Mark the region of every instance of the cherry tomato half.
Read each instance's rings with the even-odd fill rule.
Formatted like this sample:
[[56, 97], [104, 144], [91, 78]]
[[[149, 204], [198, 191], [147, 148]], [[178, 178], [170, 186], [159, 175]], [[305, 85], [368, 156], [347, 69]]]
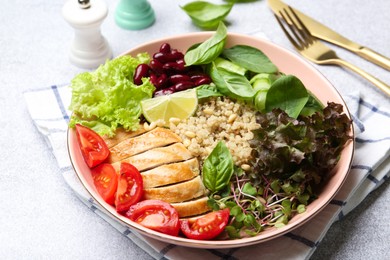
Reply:
[[206, 240], [211, 239], [215, 237], [221, 233], [224, 229], [228, 222], [230, 213], [229, 208], [209, 213], [202, 217], [190, 219], [180, 220], [180, 224], [181, 230], [187, 238], [199, 240]]
[[120, 168], [120, 172], [119, 176], [117, 192], [116, 193], [115, 204], [117, 212], [122, 213], [128, 210], [130, 206], [138, 202], [142, 198], [143, 194], [143, 183], [142, 176], [137, 169], [137, 168], [130, 164], [122, 161]]
[[100, 135], [99, 135], [91, 129], [87, 127], [83, 126], [79, 124], [76, 124], [76, 130], [78, 143], [80, 147], [84, 160], [90, 168], [92, 168], [106, 160], [110, 152], [105, 142]]
[[98, 192], [104, 200], [108, 203], [114, 206], [115, 196], [118, 184], [118, 175], [112, 165], [107, 163], [103, 163], [95, 167], [91, 170], [91, 174], [93, 178], [94, 182], [94, 184]]
[[179, 221], [179, 217], [178, 213], [175, 208], [168, 203], [158, 200], [144, 200], [130, 207], [130, 208], [126, 215], [129, 219], [142, 225], [153, 230], [170, 235], [177, 236], [179, 232], [180, 228]]

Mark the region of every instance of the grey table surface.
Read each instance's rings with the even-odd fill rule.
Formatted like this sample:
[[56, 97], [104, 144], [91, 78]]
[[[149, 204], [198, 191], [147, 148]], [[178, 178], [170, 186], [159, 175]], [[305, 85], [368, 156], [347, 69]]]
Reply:
[[[148, 255], [82, 204], [62, 177], [53, 155], [31, 121], [23, 97], [23, 91], [69, 82], [75, 75], [83, 70], [70, 64], [68, 60], [69, 47], [73, 37], [73, 29], [62, 19], [61, 10], [65, 1], [49, 1], [39, 0], [31, 1], [16, 0], [2, 2], [0, 13], [0, 131], [1, 139], [0, 194], [0, 259], [151, 259]], [[311, 259], [388, 259], [390, 230], [390, 190], [388, 181], [364, 200], [362, 204], [342, 220], [334, 224], [319, 245]], [[325, 0], [319, 1], [307, 0], [285, 1], [351, 39], [390, 57], [390, 0], [369, 1], [361, 0]], [[162, 37], [201, 30], [194, 26], [179, 6], [190, 1], [158, 0], [149, 0], [156, 14], [156, 22], [146, 30], [130, 31], [119, 28], [114, 21], [114, 12], [118, 1], [107, 1], [109, 13], [102, 26], [102, 32], [109, 42], [115, 56], [141, 43]], [[292, 47], [278, 26], [265, 0], [236, 4], [228, 17], [228, 31], [243, 33], [263, 32], [271, 41], [293, 51]], [[332, 82], [342, 95], [357, 89], [361, 90], [362, 94], [380, 104], [389, 106], [389, 100], [361, 77], [337, 67], [313, 65]], [[390, 73], [344, 50], [335, 48], [340, 55], [386, 82], [390, 83]], [[217, 4], [223, 1], [209, 1]]]

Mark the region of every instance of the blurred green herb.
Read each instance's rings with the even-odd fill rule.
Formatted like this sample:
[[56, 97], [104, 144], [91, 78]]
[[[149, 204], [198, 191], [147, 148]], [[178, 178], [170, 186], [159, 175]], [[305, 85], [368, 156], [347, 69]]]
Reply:
[[224, 4], [219, 5], [211, 3], [204, 1], [194, 1], [187, 4], [181, 7], [187, 14], [192, 20], [195, 25], [201, 28], [206, 29], [214, 29], [218, 26], [219, 22], [223, 21], [230, 12], [235, 2]]

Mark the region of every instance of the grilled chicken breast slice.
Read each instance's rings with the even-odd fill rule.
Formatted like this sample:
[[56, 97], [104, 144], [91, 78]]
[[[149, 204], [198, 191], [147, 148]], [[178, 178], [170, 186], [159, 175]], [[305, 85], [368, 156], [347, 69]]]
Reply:
[[122, 141], [116, 145], [110, 148], [110, 155], [109, 160], [111, 163], [119, 161], [131, 156], [141, 153], [154, 148], [159, 147], [165, 146], [177, 142], [181, 142], [181, 138], [170, 130], [165, 128], [157, 127], [152, 130], [142, 134]]
[[162, 186], [175, 183], [181, 182], [192, 179], [197, 176], [200, 174], [199, 165], [198, 159], [194, 158], [186, 161], [168, 164], [165, 164], [149, 170], [141, 172], [143, 178], [143, 182], [144, 188], [150, 188]]
[[206, 194], [206, 189], [204, 186], [200, 176], [191, 179], [191, 180], [161, 187], [153, 188], [148, 188], [144, 189], [144, 199], [153, 199], [162, 200], [169, 203], [182, 202], [190, 200], [197, 198]]
[[110, 148], [129, 138], [131, 138], [142, 134], [146, 132], [146, 131], [143, 126], [140, 126], [138, 130], [134, 131], [126, 131], [125, 129], [121, 128], [117, 129], [116, 133], [114, 137], [110, 137], [104, 136], [102, 137], [109, 148]]
[[212, 209], [207, 205], [208, 198], [207, 196], [203, 196], [203, 197], [188, 201], [184, 202], [176, 203], [171, 203], [172, 206], [176, 209], [178, 213], [180, 218], [190, 217], [195, 216], [206, 213]]
[[193, 158], [193, 157], [189, 150], [181, 143], [174, 143], [174, 144], [162, 147], [152, 149], [142, 153], [132, 156], [120, 161], [113, 163], [114, 168], [118, 170], [120, 169], [120, 162], [127, 162], [135, 166], [140, 172], [143, 171], [154, 168], [161, 165], [166, 164], [183, 161]]

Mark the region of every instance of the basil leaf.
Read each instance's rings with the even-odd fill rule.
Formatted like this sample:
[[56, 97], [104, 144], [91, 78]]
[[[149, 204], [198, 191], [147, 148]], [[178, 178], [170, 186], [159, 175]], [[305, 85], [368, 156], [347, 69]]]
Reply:
[[234, 165], [232, 156], [230, 152], [224, 143], [220, 141], [207, 158], [204, 162], [202, 170], [202, 177], [204, 185], [212, 192], [216, 192], [221, 190], [225, 188], [230, 182], [231, 177], [234, 171]]
[[248, 79], [244, 76], [239, 74], [228, 71], [222, 68], [217, 68], [214, 63], [213, 63], [210, 69], [210, 76], [220, 92], [225, 95], [234, 98], [243, 100], [247, 100], [252, 98], [256, 94]]
[[202, 85], [196, 88], [197, 92], [197, 96], [199, 100], [200, 99], [210, 97], [214, 97], [223, 96], [218, 90], [216, 86], [213, 84], [214, 85], [209, 84], [211, 85], [205, 84], [207, 85]]
[[232, 47], [223, 51], [222, 55], [237, 65], [242, 67], [253, 72], [260, 73], [274, 73], [278, 71], [278, 69], [266, 55], [261, 51], [253, 47], [245, 45], [236, 45]]
[[288, 76], [283, 76], [278, 79], [273, 83], [267, 93], [266, 100], [266, 111], [271, 111], [275, 108], [279, 108], [285, 111], [290, 117], [297, 118], [300, 113], [309, 99], [309, 95], [305, 87], [301, 81], [296, 77], [292, 75], [286, 75]]
[[307, 102], [301, 112], [300, 115], [306, 116], [310, 116], [316, 112], [318, 112], [322, 111], [324, 107], [322, 103], [313, 95], [309, 92], [309, 98]]
[[201, 43], [196, 43], [194, 44], [188, 48], [186, 52], [190, 52], [189, 51], [197, 48]]
[[184, 58], [186, 66], [207, 64], [211, 62], [217, 58], [222, 52], [224, 48], [226, 40], [227, 34], [227, 28], [221, 21], [218, 28], [213, 36], [199, 45], [197, 47], [186, 52]]
[[234, 3], [223, 4], [219, 5], [211, 3], [204, 1], [194, 1], [187, 4], [181, 7], [187, 14], [191, 19], [194, 24], [199, 27], [206, 29], [215, 29], [218, 25], [219, 22], [223, 21], [230, 12], [234, 4]]

